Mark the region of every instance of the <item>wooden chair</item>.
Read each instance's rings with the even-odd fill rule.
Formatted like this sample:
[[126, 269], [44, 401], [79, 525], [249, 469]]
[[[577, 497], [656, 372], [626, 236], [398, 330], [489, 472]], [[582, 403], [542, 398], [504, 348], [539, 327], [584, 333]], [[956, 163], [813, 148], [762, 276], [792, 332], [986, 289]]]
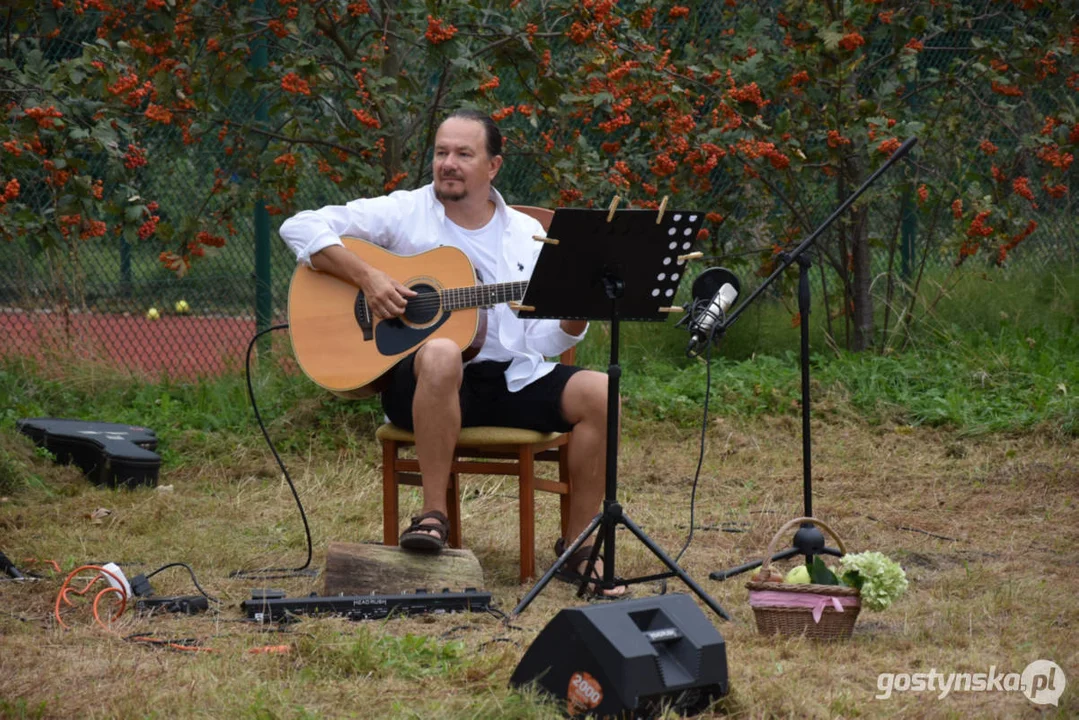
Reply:
[[[520, 578], [523, 582], [536, 574], [535, 547], [535, 491], [553, 492], [559, 496], [562, 537], [566, 535], [571, 491], [567, 458], [568, 433], [542, 433], [523, 429], [500, 427], [471, 427], [462, 429], [456, 445], [447, 491], [448, 516], [450, 528], [448, 543], [450, 547], [462, 547], [459, 474], [509, 475], [518, 477], [519, 497]], [[383, 467], [384, 545], [397, 545], [399, 535], [399, 486], [404, 485], [421, 486], [418, 460], [402, 456], [402, 451], [414, 445], [416, 437], [410, 432], [388, 423], [377, 429], [376, 436], [382, 443]], [[536, 478], [536, 462], [557, 462], [558, 481]], [[554, 211], [543, 208], [514, 206], [538, 220], [546, 230]], [[573, 364], [575, 352], [572, 348], [559, 358], [562, 363]]]

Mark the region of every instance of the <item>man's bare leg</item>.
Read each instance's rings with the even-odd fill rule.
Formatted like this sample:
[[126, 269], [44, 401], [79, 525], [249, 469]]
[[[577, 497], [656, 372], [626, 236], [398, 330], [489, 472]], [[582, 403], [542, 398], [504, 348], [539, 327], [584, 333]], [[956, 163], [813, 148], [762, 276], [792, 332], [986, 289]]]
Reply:
[[[568, 544], [583, 531], [599, 511], [604, 496], [606, 471], [608, 375], [593, 371], [580, 371], [571, 376], [563, 390], [561, 401], [563, 418], [574, 425], [568, 445], [568, 469], [573, 489], [568, 521], [568, 534], [564, 541]], [[618, 596], [625, 592], [624, 586], [605, 591], [605, 595]], [[596, 572], [602, 573], [602, 557], [596, 562]], [[585, 569], [583, 564], [574, 570], [581, 573]]]
[[[433, 339], [419, 350], [413, 368], [417, 383], [412, 409], [417, 458], [421, 469], [424, 513], [435, 510], [447, 514], [446, 494], [454, 450], [461, 428], [461, 414], [459, 392], [463, 376], [461, 352], [455, 343], [446, 339]], [[435, 519], [426, 519], [420, 524], [438, 524]]]

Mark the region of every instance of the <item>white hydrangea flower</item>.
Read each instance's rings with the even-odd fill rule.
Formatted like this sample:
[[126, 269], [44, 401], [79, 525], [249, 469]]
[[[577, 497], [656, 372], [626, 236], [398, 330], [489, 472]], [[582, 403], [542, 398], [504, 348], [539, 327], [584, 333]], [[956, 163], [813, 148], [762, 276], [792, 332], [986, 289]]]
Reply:
[[908, 583], [905, 573], [899, 564], [879, 552], [870, 551], [854, 554], [848, 554], [841, 557], [839, 563], [844, 572], [856, 571], [862, 582], [860, 591], [862, 604], [870, 610], [879, 611], [887, 608], [907, 590]]

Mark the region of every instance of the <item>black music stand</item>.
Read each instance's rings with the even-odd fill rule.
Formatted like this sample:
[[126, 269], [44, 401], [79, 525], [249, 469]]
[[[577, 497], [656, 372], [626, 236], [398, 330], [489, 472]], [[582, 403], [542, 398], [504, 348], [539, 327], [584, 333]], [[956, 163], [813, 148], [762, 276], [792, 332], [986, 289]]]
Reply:
[[[664, 321], [670, 313], [663, 307], [671, 305], [703, 218], [703, 213], [682, 211], [557, 209], [547, 232], [548, 243], [543, 247], [519, 311], [519, 317], [611, 321], [610, 361], [608, 371], [608, 408], [605, 495], [602, 510], [563, 553], [510, 614], [511, 619], [523, 611], [593, 532], [599, 531], [577, 594], [582, 597], [590, 583], [602, 589], [674, 577], [678, 577], [723, 620], [731, 617], [624, 513], [617, 499], [618, 416], [619, 406], [619, 325], [622, 320]], [[615, 528], [620, 524], [627, 528], [668, 568], [669, 572], [629, 579], [615, 578]], [[604, 564], [602, 580], [590, 580], [601, 547]]]

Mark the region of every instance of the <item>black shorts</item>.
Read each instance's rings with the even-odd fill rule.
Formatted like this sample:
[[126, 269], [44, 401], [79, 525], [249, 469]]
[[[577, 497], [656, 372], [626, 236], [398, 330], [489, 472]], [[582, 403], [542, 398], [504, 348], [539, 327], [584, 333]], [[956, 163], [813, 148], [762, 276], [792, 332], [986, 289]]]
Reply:
[[[507, 387], [504, 373], [510, 362], [483, 361], [466, 365], [460, 392], [462, 427], [485, 426], [515, 427], [544, 432], [569, 432], [573, 426], [564, 419], [561, 410], [561, 394], [570, 377], [583, 368], [559, 364], [549, 373], [517, 392], [510, 392]], [[384, 412], [394, 425], [413, 431], [412, 405], [416, 387], [413, 365], [416, 354], [414, 353], [397, 364], [392, 371], [390, 385], [381, 395]]]

